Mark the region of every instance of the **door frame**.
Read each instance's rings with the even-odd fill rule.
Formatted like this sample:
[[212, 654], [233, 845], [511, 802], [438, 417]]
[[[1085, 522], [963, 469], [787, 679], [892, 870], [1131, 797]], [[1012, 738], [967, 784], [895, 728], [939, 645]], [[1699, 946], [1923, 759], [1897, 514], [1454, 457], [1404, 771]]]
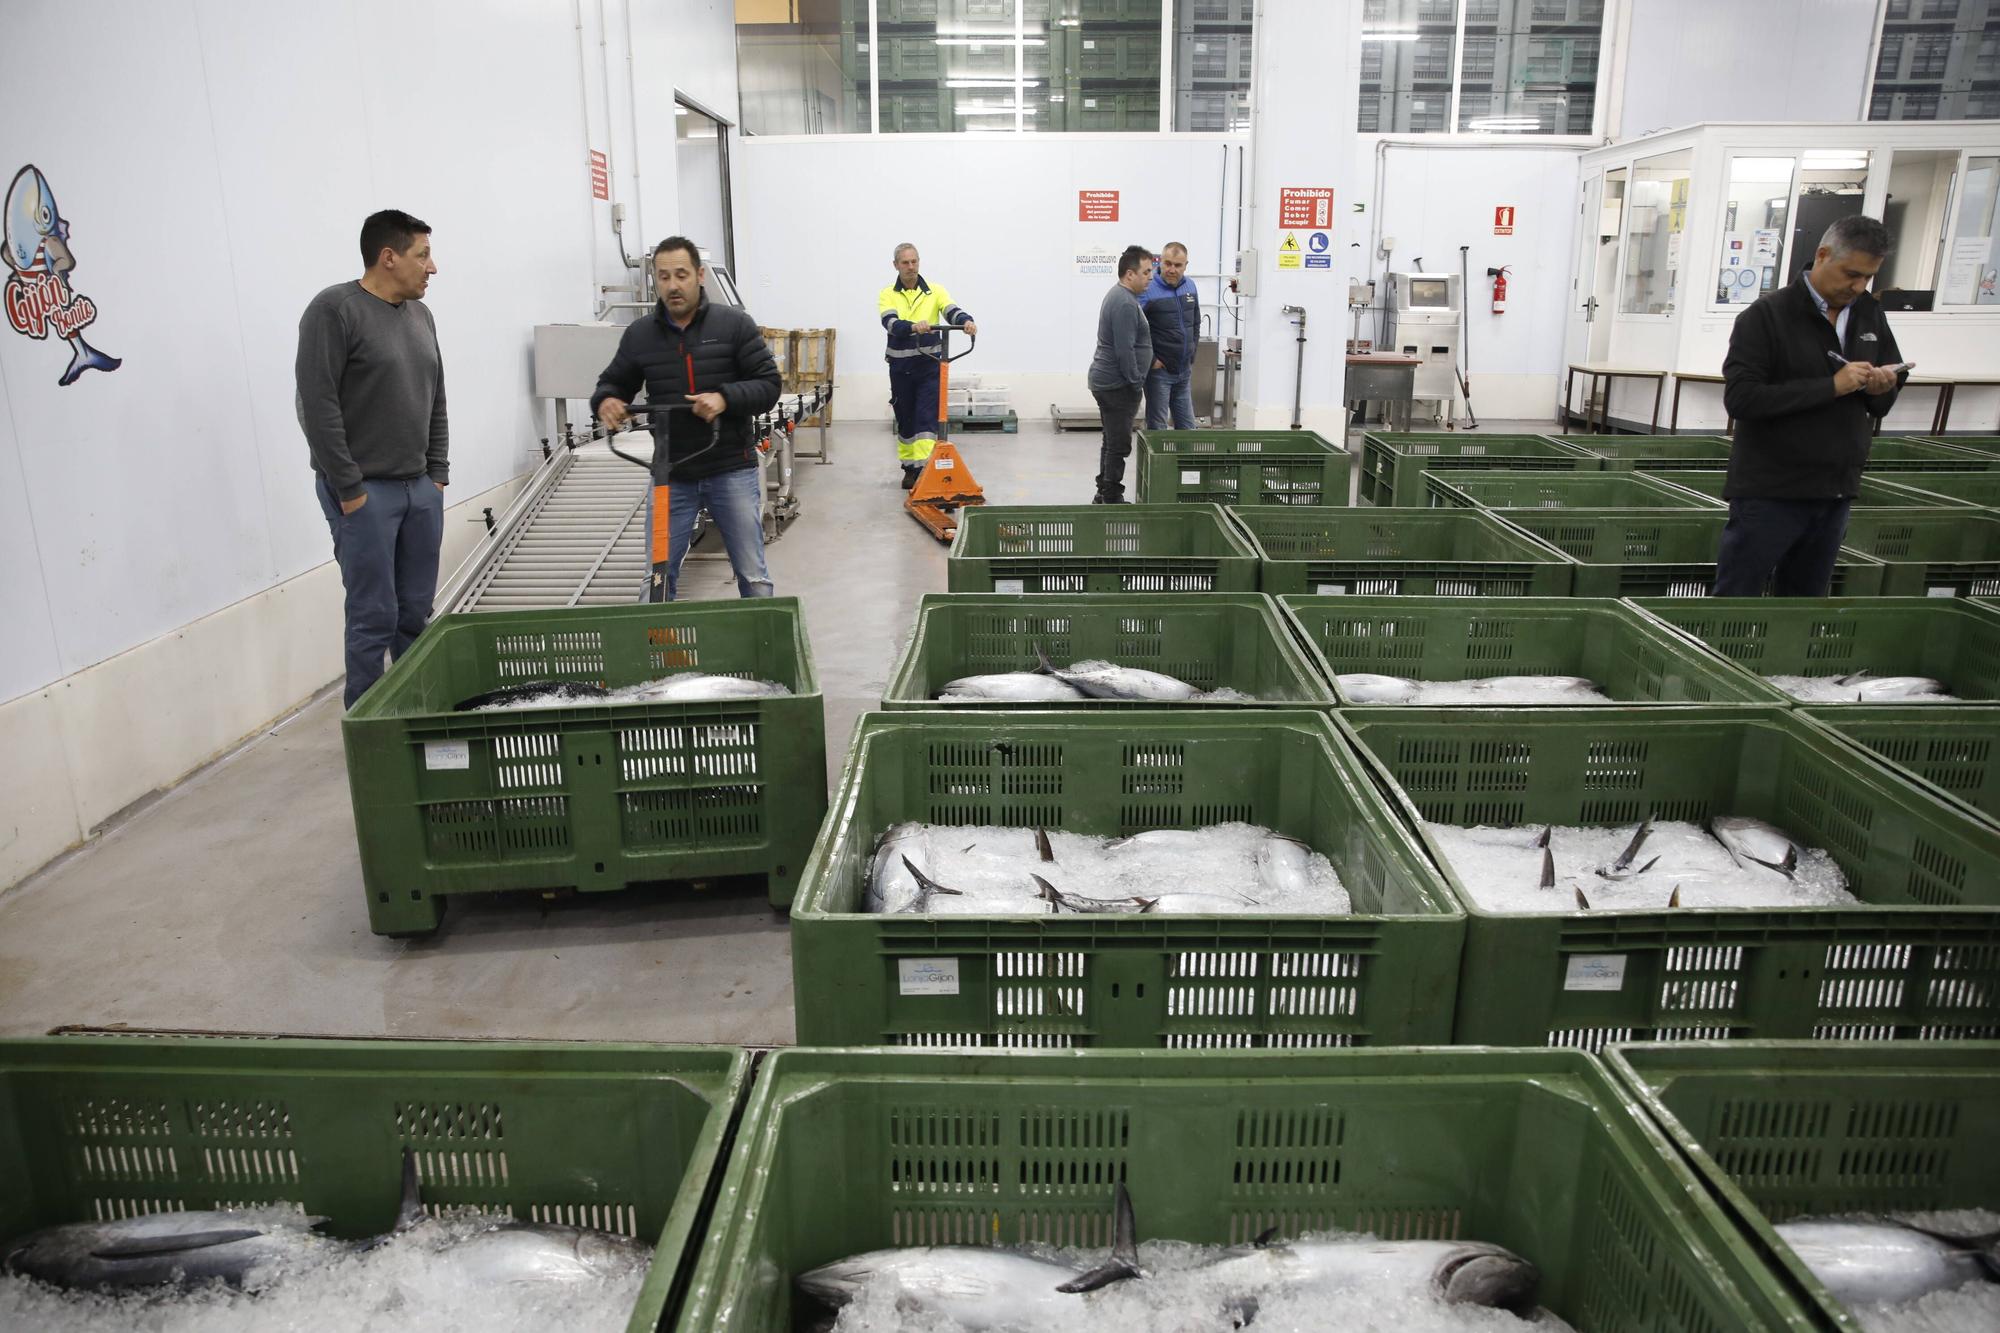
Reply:
[[[674, 102], [716, 123], [719, 158], [723, 229], [723, 257], [732, 277], [738, 276], [734, 251], [733, 200], [730, 160], [730, 134], [737, 127], [734, 122], [691, 96], [675, 89]], [[676, 128], [675, 141], [677, 154], [679, 136]]]

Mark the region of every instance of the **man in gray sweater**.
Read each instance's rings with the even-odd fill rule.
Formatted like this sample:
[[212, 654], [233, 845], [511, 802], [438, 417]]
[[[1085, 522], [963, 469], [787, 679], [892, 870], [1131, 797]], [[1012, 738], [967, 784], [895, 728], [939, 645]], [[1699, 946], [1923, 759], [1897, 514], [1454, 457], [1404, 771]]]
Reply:
[[421, 299], [435, 270], [428, 225], [400, 210], [384, 210], [366, 218], [359, 237], [365, 272], [360, 279], [326, 288], [311, 301], [300, 322], [295, 370], [298, 418], [309, 443], [319, 502], [330, 528], [345, 590], [345, 705], [350, 708], [385, 671], [384, 656], [399, 657], [426, 627], [432, 611], [440, 557], [444, 488], [448, 481], [448, 433], [441, 356], [433, 318]]
[[1118, 281], [1101, 303], [1096, 346], [1087, 382], [1098, 405], [1103, 430], [1094, 504], [1126, 503], [1123, 482], [1126, 460], [1131, 451], [1134, 420], [1142, 401], [1145, 382], [1154, 361], [1151, 334], [1139, 298], [1151, 281], [1154, 258], [1144, 246], [1127, 246], [1118, 261]]

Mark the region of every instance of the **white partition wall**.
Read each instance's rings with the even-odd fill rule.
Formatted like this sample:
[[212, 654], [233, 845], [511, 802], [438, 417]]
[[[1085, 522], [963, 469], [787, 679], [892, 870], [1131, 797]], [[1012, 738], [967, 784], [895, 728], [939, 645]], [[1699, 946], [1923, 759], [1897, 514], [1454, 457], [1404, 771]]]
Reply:
[[[1720, 373], [1734, 321], [1741, 308], [1809, 267], [1820, 232], [1836, 217], [1861, 212], [1887, 221], [1896, 247], [1876, 283], [1905, 358], [1916, 363], [1918, 377], [1993, 375], [2000, 357], [2000, 121], [1706, 124], [1606, 146], [1581, 158], [1580, 215], [1566, 346], [1569, 360], [1682, 373]], [[1683, 384], [1678, 429], [1720, 431], [1726, 423], [1719, 384]], [[1950, 425], [1954, 431], [2000, 427], [2000, 391], [1966, 387], [1954, 399]], [[1643, 380], [1614, 381], [1608, 411], [1615, 423], [1644, 429], [1652, 417], [1653, 385]], [[1907, 389], [1884, 428], [1892, 432], [1928, 432], [1937, 391], [1920, 385]]]

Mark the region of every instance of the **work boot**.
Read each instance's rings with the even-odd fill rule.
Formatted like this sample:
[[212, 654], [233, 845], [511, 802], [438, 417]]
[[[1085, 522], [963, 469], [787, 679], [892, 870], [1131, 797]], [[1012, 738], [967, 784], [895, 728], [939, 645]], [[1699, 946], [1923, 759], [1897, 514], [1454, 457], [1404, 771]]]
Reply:
[[920, 477], [923, 469], [920, 463], [903, 463], [902, 468], [901, 488], [906, 491], [913, 489]]

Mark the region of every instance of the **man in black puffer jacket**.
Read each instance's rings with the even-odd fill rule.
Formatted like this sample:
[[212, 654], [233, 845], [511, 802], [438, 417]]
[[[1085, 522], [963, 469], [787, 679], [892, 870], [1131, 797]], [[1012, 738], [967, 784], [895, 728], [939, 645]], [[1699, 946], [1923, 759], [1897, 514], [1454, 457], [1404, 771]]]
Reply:
[[1879, 302], [1865, 290], [1890, 249], [1887, 230], [1880, 221], [1856, 214], [1831, 224], [1816, 251], [1813, 266], [1790, 287], [1765, 295], [1737, 317], [1724, 367], [1724, 404], [1737, 423], [1723, 492], [1731, 511], [1719, 543], [1715, 596], [1758, 596], [1768, 584], [1777, 597], [1827, 595], [1876, 422], [1890, 411], [1907, 372]]
[[772, 596], [774, 589], [764, 560], [759, 469], [752, 420], [775, 406], [781, 391], [780, 372], [755, 320], [743, 310], [711, 304], [702, 286], [704, 269], [693, 241], [673, 235], [655, 247], [653, 264], [660, 301], [653, 312], [627, 327], [612, 361], [601, 374], [591, 401], [593, 413], [612, 432], [626, 425], [630, 400], [643, 383], [650, 403], [688, 404], [688, 410], [653, 413], [654, 484], [670, 486], [664, 600], [671, 600], [699, 511], [706, 507], [720, 530], [742, 597]]

